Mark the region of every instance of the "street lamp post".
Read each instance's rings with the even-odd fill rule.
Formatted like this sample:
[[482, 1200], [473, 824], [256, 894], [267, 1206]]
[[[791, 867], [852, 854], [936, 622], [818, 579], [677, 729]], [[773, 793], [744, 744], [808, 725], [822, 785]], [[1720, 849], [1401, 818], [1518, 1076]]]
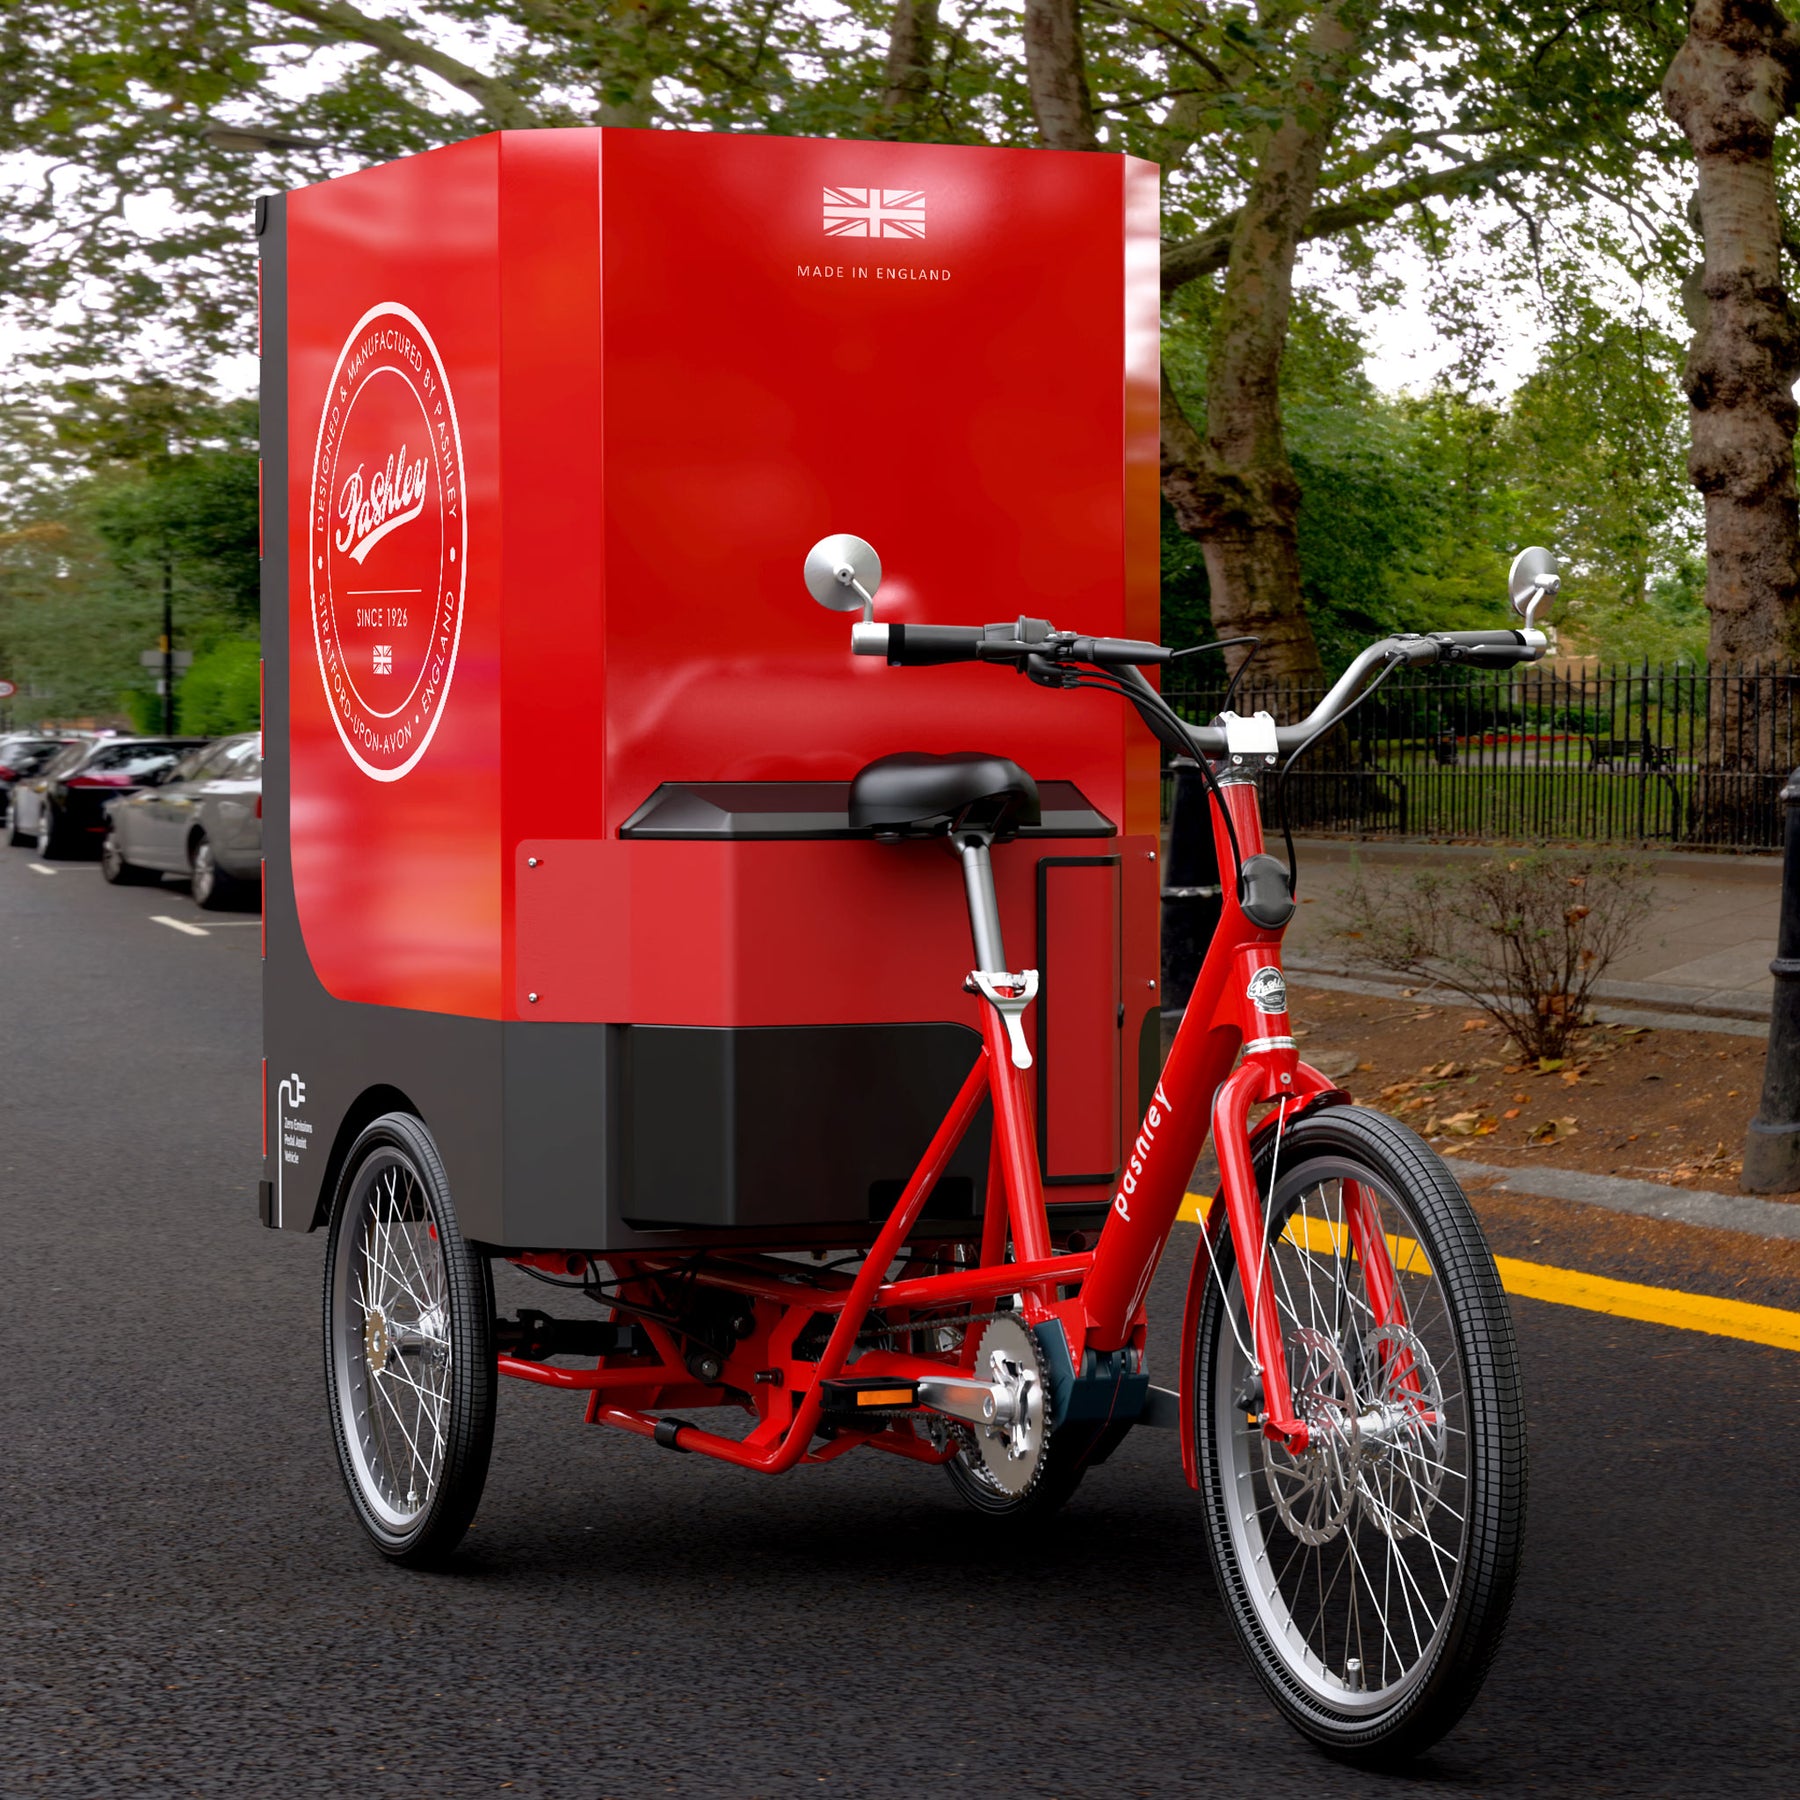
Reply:
[[1800, 1190], [1800, 769], [1794, 770], [1779, 794], [1785, 809], [1784, 861], [1776, 959], [1770, 965], [1775, 981], [1761, 1105], [1747, 1132], [1740, 1186], [1750, 1193], [1776, 1193]]
[[161, 640], [162, 662], [162, 728], [165, 735], [173, 735], [175, 727], [174, 692], [174, 664], [172, 606], [172, 560], [166, 550], [162, 561], [162, 629]]

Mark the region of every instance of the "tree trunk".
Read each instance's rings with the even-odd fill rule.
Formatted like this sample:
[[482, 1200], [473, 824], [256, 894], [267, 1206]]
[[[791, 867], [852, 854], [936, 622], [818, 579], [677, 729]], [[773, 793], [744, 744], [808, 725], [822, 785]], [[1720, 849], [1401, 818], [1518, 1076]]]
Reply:
[[1773, 153], [1776, 131], [1791, 110], [1797, 54], [1793, 28], [1770, 0], [1694, 0], [1687, 39], [1662, 84], [1665, 110], [1685, 133], [1695, 154], [1704, 266], [1700, 282], [1687, 290], [1695, 331], [1683, 380], [1691, 405], [1690, 476], [1705, 501], [1710, 658], [1716, 663], [1745, 663], [1790, 656], [1800, 649], [1800, 507], [1795, 494], [1794, 447], [1797, 413], [1792, 387], [1800, 372], [1800, 326], [1783, 284], [1781, 222]]
[[1041, 140], [1049, 148], [1090, 151], [1099, 148], [1086, 77], [1079, 14], [1079, 0], [1025, 0], [1024, 35], [1029, 93]]
[[884, 138], [907, 138], [922, 128], [921, 110], [930, 93], [931, 66], [937, 39], [939, 0], [898, 0], [892, 17], [884, 77], [884, 87], [875, 130]]
[[1263, 639], [1255, 667], [1258, 681], [1316, 677], [1323, 667], [1301, 593], [1297, 533], [1300, 490], [1286, 451], [1279, 403], [1279, 380], [1291, 309], [1294, 258], [1316, 196], [1322, 163], [1340, 114], [1342, 89], [1359, 56], [1367, 8], [1343, 3], [1321, 9], [1299, 59], [1288, 111], [1264, 140], [1250, 187], [1233, 227], [1223, 298], [1212, 348], [1204, 434], [1186, 416], [1164, 377], [1162, 445], [1163, 491], [1182, 529], [1202, 543], [1210, 585], [1213, 623], [1220, 636], [1252, 634]]
[[1791, 387], [1800, 372], [1800, 325], [1783, 282], [1781, 217], [1773, 152], [1776, 132], [1792, 108], [1800, 56], [1793, 27], [1770, 0], [1694, 0], [1687, 38], [1664, 79], [1662, 102], [1693, 148], [1698, 183], [1692, 210], [1704, 241], [1704, 265], [1683, 291], [1694, 334], [1683, 379], [1691, 409], [1690, 476], [1705, 502], [1711, 686], [1707, 765], [1685, 833], [1691, 839], [1735, 844], [1755, 829], [1754, 815], [1766, 805], [1793, 703], [1789, 684], [1771, 675], [1769, 666], [1800, 651], [1800, 510], [1793, 467], [1797, 410]]

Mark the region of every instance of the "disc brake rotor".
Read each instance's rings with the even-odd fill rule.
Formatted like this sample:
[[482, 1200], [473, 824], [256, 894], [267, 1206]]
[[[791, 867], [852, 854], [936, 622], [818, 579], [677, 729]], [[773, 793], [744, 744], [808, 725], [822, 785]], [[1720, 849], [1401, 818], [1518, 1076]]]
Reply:
[[1358, 1495], [1359, 1429], [1357, 1394], [1338, 1345], [1328, 1335], [1307, 1326], [1292, 1333], [1298, 1352], [1290, 1378], [1295, 1413], [1308, 1427], [1308, 1447], [1296, 1457], [1284, 1444], [1262, 1437], [1263, 1468], [1273, 1503], [1287, 1529], [1304, 1544], [1315, 1546], [1330, 1542], [1342, 1528]]

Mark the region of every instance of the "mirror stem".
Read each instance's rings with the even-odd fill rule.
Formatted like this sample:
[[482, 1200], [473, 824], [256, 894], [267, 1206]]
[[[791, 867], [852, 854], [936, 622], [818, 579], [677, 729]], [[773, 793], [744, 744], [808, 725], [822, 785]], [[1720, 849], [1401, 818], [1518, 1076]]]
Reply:
[[848, 563], [843, 563], [833, 571], [836, 581], [852, 590], [862, 600], [864, 624], [872, 622], [874, 617], [874, 597], [864, 586]]

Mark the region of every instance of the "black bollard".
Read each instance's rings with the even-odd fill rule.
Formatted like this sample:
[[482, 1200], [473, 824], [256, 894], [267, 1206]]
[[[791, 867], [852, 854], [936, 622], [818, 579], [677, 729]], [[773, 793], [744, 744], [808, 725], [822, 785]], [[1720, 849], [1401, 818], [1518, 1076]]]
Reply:
[[1749, 1193], [1776, 1193], [1800, 1190], [1800, 769], [1794, 770], [1779, 794], [1785, 808], [1784, 860], [1777, 956], [1770, 966], [1775, 982], [1760, 1109], [1747, 1132], [1740, 1186]]
[[1165, 1011], [1185, 1008], [1223, 907], [1207, 789], [1198, 765], [1181, 757], [1172, 764], [1175, 779], [1162, 890], [1162, 1003]]

